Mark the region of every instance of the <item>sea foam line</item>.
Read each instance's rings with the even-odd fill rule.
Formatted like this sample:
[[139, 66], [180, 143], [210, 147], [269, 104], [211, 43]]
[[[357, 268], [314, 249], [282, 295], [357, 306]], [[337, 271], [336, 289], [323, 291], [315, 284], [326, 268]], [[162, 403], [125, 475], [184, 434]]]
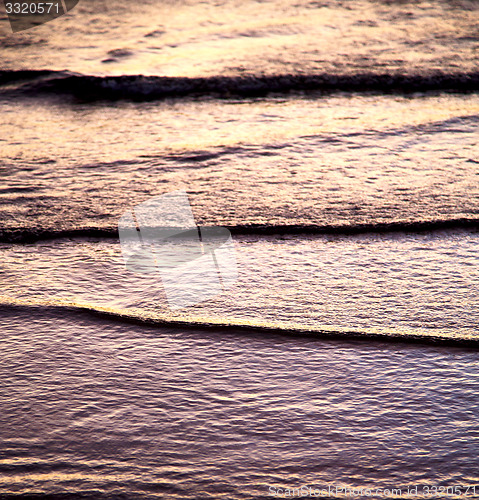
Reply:
[[47, 301], [32, 303], [19, 299], [2, 297], [0, 301], [0, 307], [1, 317], [9, 313], [23, 312], [30, 317], [38, 318], [38, 314], [67, 315], [77, 315], [85, 314], [89, 316], [105, 319], [110, 321], [156, 328], [166, 328], [187, 331], [205, 331], [217, 333], [261, 334], [278, 335], [293, 337], [307, 337], [315, 339], [337, 340], [348, 341], [352, 340], [394, 343], [422, 344], [444, 346], [459, 346], [479, 349], [479, 337], [467, 336], [451, 336], [444, 332], [435, 330], [432, 334], [416, 331], [405, 332], [392, 329], [366, 328], [361, 331], [320, 325], [316, 328], [303, 326], [291, 326], [283, 323], [266, 323], [261, 321], [243, 320], [236, 319], [230, 322], [209, 319], [181, 320], [174, 317], [158, 317], [150, 316], [137, 312], [119, 311], [111, 308], [67, 302]]

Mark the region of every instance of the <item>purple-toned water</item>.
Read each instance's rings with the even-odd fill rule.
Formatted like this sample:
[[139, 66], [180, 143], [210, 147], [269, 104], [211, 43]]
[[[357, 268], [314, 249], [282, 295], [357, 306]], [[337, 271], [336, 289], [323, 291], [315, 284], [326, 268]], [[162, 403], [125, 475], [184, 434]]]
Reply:
[[[0, 15], [0, 377], [0, 498], [183, 499], [240, 499], [285, 498], [323, 489], [332, 498], [472, 498], [479, 495], [478, 356], [479, 275], [478, 2], [257, 1], [112, 3], [83, 0], [68, 15], [30, 30], [12, 34], [3, 11]], [[232, 231], [238, 270], [237, 284], [220, 295], [182, 310], [170, 310], [159, 274], [137, 275], [124, 268], [117, 232], [118, 220], [126, 210], [149, 199], [176, 190], [186, 189], [197, 224], [226, 226]]]

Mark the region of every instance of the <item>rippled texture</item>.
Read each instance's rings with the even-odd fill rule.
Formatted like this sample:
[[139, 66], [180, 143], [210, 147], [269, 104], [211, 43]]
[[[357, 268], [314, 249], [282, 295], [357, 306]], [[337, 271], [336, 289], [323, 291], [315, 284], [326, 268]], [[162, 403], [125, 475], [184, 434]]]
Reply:
[[144, 1], [138, 4], [122, 0], [113, 3], [95, 0], [82, 0], [68, 15], [27, 32], [11, 35], [7, 21], [2, 22], [0, 36], [4, 68], [29, 68], [68, 69], [84, 73], [103, 74], [151, 74], [191, 76], [221, 74], [266, 73], [356, 72], [361, 70], [411, 72], [428, 72], [443, 68], [450, 72], [477, 70], [478, 14], [478, 1], [401, 2], [379, 1], [297, 1], [277, 0], [269, 2], [228, 0], [215, 2], [181, 1]]
[[[236, 258], [240, 275], [235, 286], [217, 297], [179, 311], [169, 311], [161, 280], [161, 272], [141, 276], [125, 268], [118, 241], [58, 241], [27, 245], [3, 245], [0, 249], [0, 257], [5, 267], [3, 274], [3, 300], [26, 303], [75, 304], [95, 309], [108, 308], [120, 315], [130, 314], [145, 318], [180, 319], [184, 321], [261, 325], [302, 328], [370, 331], [381, 330], [388, 335], [408, 335], [437, 336], [479, 339], [477, 332], [479, 301], [477, 286], [479, 279], [479, 233], [445, 232], [433, 234], [366, 235], [354, 237], [282, 238], [235, 238]], [[185, 277], [182, 287], [191, 287], [193, 277]]]
[[226, 334], [189, 333], [113, 324], [79, 315], [54, 314], [38, 309], [27, 324], [21, 311], [2, 310], [0, 437], [2, 441], [0, 492], [88, 493], [87, 498], [219, 498], [230, 499], [271, 498], [268, 487], [333, 486], [393, 487], [405, 489], [409, 486], [429, 484], [442, 485], [475, 484], [479, 482], [477, 407], [479, 353], [451, 348], [390, 347], [379, 344], [336, 343]]
[[[0, 15], [0, 337], [0, 498], [177, 499], [272, 499], [269, 488], [340, 487], [399, 488], [441, 486], [463, 491], [447, 498], [470, 498], [464, 487], [479, 486], [478, 361], [479, 178], [477, 56], [479, 2], [475, 1], [195, 1], [80, 1], [70, 14], [38, 28], [11, 35], [3, 11]], [[176, 189], [187, 190], [197, 223], [232, 227], [240, 275], [237, 285], [227, 293], [182, 311], [168, 311], [160, 278], [129, 275], [121, 261], [115, 233], [119, 217], [136, 204]], [[237, 92], [238, 85], [272, 86], [255, 93]], [[20, 69], [49, 70], [18, 82]], [[347, 237], [347, 230], [364, 230], [364, 224], [374, 232]], [[182, 94], [177, 88], [192, 82], [182, 77], [201, 77]], [[305, 84], [325, 77], [329, 89]], [[362, 75], [364, 85], [340, 86]], [[54, 239], [26, 244], [48, 233]], [[329, 332], [340, 336], [334, 342], [323, 337]], [[392, 234], [392, 227], [416, 231]], [[449, 345], [468, 341], [471, 349]], [[169, 99], [161, 88], [174, 86]], [[78, 238], [90, 234], [109, 238]], [[375, 334], [390, 343], [373, 341]]]
[[33, 100], [21, 104], [1, 103], [2, 168], [3, 186], [1, 190], [3, 228], [47, 228], [53, 230], [78, 227], [115, 227], [124, 210], [153, 196], [181, 188], [188, 191], [196, 221], [205, 224], [350, 224], [445, 219], [476, 218], [479, 211], [479, 148], [477, 144], [479, 101], [477, 96], [430, 96], [416, 99], [394, 96], [344, 96], [317, 99], [297, 98], [222, 102], [215, 101], [171, 102], [156, 104], [82, 105], [70, 106]]

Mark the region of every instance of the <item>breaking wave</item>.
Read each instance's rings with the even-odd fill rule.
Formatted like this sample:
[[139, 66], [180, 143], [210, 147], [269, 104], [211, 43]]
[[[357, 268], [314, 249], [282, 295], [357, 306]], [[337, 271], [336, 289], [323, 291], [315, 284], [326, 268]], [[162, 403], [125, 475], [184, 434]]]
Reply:
[[285, 94], [299, 92], [356, 92], [391, 93], [395, 94], [436, 91], [443, 92], [469, 93], [479, 91], [479, 72], [444, 73], [438, 72], [427, 74], [365, 73], [349, 74], [295, 74], [228, 76], [217, 76], [193, 78], [134, 75], [112, 76], [92, 76], [63, 71], [35, 70], [23, 70], [19, 71], [0, 71], [0, 85], [11, 87], [5, 92], [23, 95], [63, 95], [86, 101], [111, 100], [153, 101], [168, 98], [183, 98], [203, 96], [210, 96], [222, 98], [253, 97], [261, 97], [270, 94]]

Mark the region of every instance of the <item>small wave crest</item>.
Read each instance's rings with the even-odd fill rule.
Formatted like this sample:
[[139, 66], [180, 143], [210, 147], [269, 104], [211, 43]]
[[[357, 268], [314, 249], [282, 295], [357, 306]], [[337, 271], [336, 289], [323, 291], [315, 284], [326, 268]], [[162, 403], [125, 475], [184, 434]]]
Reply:
[[466, 93], [479, 91], [479, 72], [415, 74], [366, 73], [350, 74], [290, 74], [268, 75], [218, 76], [191, 78], [187, 77], [170, 77], [135, 75], [111, 76], [95, 76], [43, 70], [45, 71], [0, 71], [0, 84], [17, 82], [21, 84], [14, 90], [22, 95], [64, 95], [87, 101], [108, 100], [112, 101], [119, 100], [147, 101], [160, 100], [166, 98], [184, 98], [202, 96], [213, 96], [222, 98], [253, 97], [261, 97], [270, 94], [285, 94], [297, 92], [348, 92], [405, 93], [439, 91]]
[[[249, 235], [260, 236], [305, 235], [351, 235], [369, 233], [407, 232], [411, 233], [426, 232], [455, 229], [479, 230], [479, 219], [460, 218], [453, 219], [422, 221], [401, 221], [385, 223], [375, 223], [340, 225], [272, 225], [256, 224], [234, 225], [220, 224], [234, 235], [245, 236]], [[70, 238], [118, 238], [118, 228], [85, 227], [81, 228], [62, 229], [20, 228], [0, 229], [0, 243], [32, 243], [37, 241]]]
[[33, 304], [13, 300], [0, 302], [0, 310], [3, 316], [10, 314], [25, 314], [29, 317], [37, 317], [40, 313], [49, 316], [71, 316], [86, 315], [90, 317], [127, 324], [133, 324], [148, 327], [190, 331], [204, 331], [220, 333], [225, 333], [277, 335], [348, 341], [372, 341], [400, 343], [414, 343], [450, 346], [479, 347], [479, 338], [447, 335], [441, 332], [427, 333], [413, 331], [409, 332], [379, 329], [353, 330], [323, 326], [315, 328], [280, 324], [249, 321], [237, 321], [183, 320], [171, 318], [154, 317], [99, 307], [74, 304], [53, 304], [49, 303]]

